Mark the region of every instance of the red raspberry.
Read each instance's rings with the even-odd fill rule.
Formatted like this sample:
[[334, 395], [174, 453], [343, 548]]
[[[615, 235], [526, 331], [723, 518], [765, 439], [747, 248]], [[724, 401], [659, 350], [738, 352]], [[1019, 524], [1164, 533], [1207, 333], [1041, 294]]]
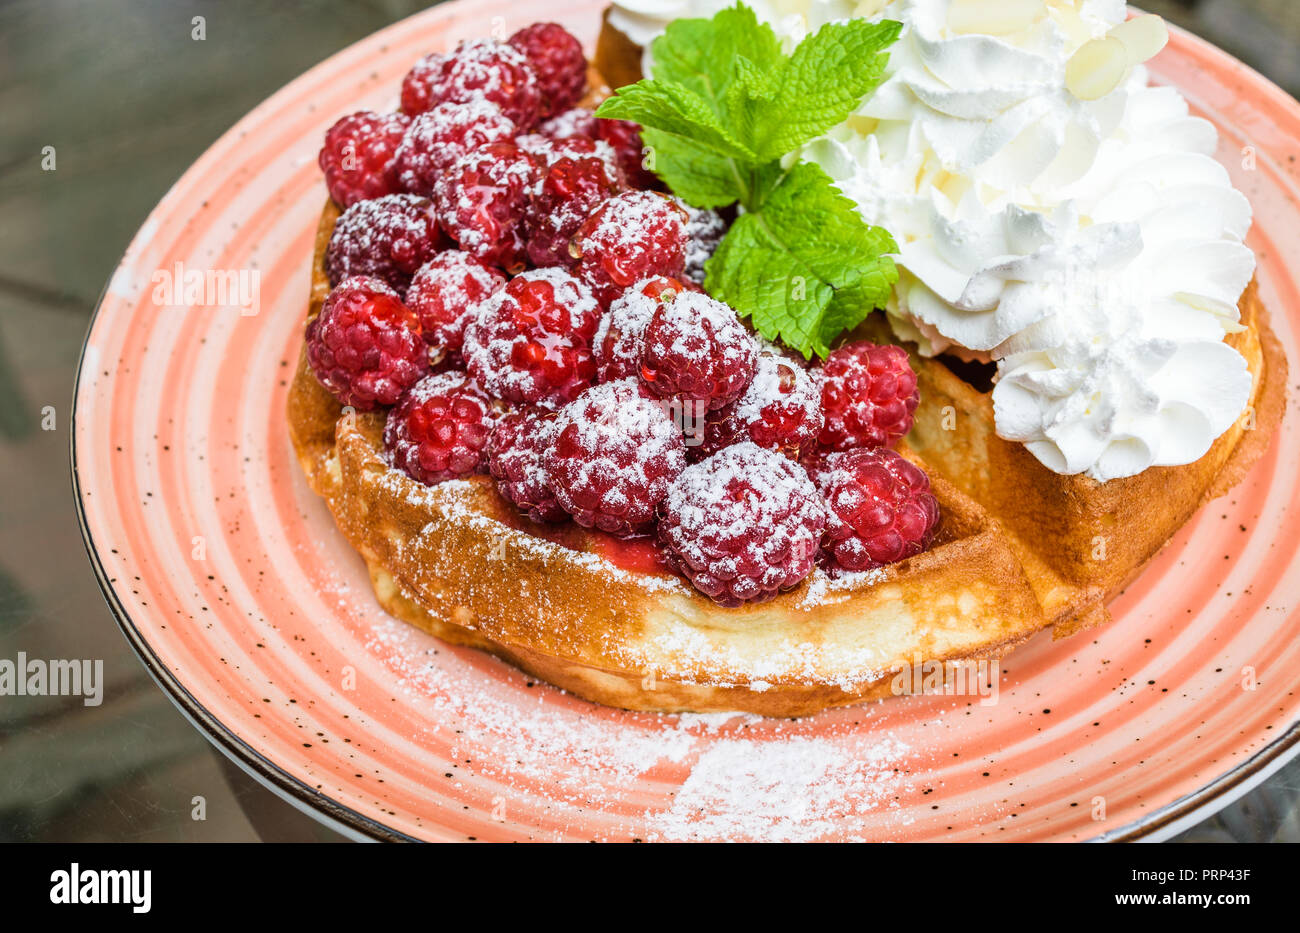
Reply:
[[678, 198], [673, 199], [686, 211], [688, 218], [686, 225], [687, 242], [685, 268], [686, 277], [699, 284], [703, 284], [705, 280], [705, 263], [713, 256], [727, 231], [728, 225], [721, 215], [715, 210], [694, 208]]
[[341, 118], [326, 133], [318, 158], [331, 197], [340, 207], [347, 208], [360, 201], [381, 197], [398, 191], [393, 170], [394, 158], [411, 120], [403, 114], [385, 114], [363, 111]]
[[505, 498], [536, 522], [559, 522], [569, 515], [556, 501], [542, 462], [544, 454], [554, 440], [555, 412], [539, 408], [511, 410], [498, 420], [489, 443], [489, 462], [491, 473], [497, 480], [499, 492]]
[[336, 285], [346, 278], [358, 275], [379, 277], [400, 292], [404, 292], [416, 270], [441, 249], [445, 243], [436, 223], [431, 202], [427, 199], [407, 194], [396, 194], [356, 203], [343, 212], [336, 224], [326, 254], [326, 268], [330, 283]]
[[389, 463], [423, 484], [432, 485], [485, 470], [491, 418], [490, 403], [483, 394], [462, 372], [444, 372], [426, 376], [409, 390], [398, 405], [388, 413], [384, 434], [384, 441]]
[[586, 220], [573, 239], [574, 253], [580, 261], [580, 275], [592, 288], [605, 308], [628, 287], [649, 276], [658, 275], [681, 278], [684, 270], [686, 245], [685, 212], [664, 196], [647, 191], [628, 191], [606, 201]]
[[524, 132], [536, 123], [541, 104], [541, 92], [536, 74], [525, 55], [512, 45], [490, 39], [481, 39], [461, 43], [457, 49], [448, 55], [432, 54], [420, 60], [404, 78], [401, 91], [402, 111], [412, 116], [428, 111], [443, 102], [465, 103], [481, 98], [497, 104], [505, 115]]
[[718, 409], [734, 401], [743, 393], [753, 377], [758, 357], [759, 346], [730, 307], [702, 293], [688, 291], [678, 294], [674, 300], [660, 303], [645, 330], [640, 376], [644, 385], [654, 396], [706, 402], [709, 409]]
[[591, 108], [575, 107], [548, 119], [538, 127], [538, 133], [552, 140], [557, 141], [577, 136], [595, 139], [599, 138], [599, 120]]
[[511, 142], [489, 144], [464, 155], [438, 180], [433, 196], [439, 222], [464, 250], [487, 264], [499, 266], [511, 273], [520, 271], [525, 267], [526, 244], [523, 233], [523, 220], [538, 178], [538, 168], [532, 157]]
[[645, 167], [645, 148], [641, 133], [641, 127], [633, 122], [620, 120], [600, 119], [597, 130], [599, 137], [613, 146], [618, 156], [619, 163], [630, 186], [635, 188], [652, 189], [662, 187], [659, 179]]
[[463, 352], [469, 371], [494, 396], [514, 404], [533, 403], [562, 403], [570, 401], [592, 383], [596, 369], [590, 345], [601, 312], [588, 287], [562, 269], [551, 268], [524, 272], [480, 305], [465, 329]]
[[825, 423], [819, 438], [820, 447], [840, 451], [858, 447], [890, 447], [909, 432], [913, 423], [913, 414], [919, 402], [916, 376], [911, 368], [907, 354], [900, 346], [878, 346], [865, 341], [858, 341], [843, 346], [830, 353], [820, 372]]
[[661, 405], [642, 396], [634, 379], [594, 386], [559, 412], [553, 442], [542, 460], [558, 501], [579, 525], [625, 536], [642, 531], [654, 520], [655, 509], [667, 492], [669, 485], [685, 466], [684, 444], [680, 433]]
[[779, 454], [744, 441], [684, 470], [670, 487], [661, 509], [660, 538], [667, 546], [674, 564], [697, 588], [722, 606], [733, 607], [749, 602], [761, 602], [797, 585], [812, 572], [826, 520], [825, 509], [803, 468]]
[[587, 86], [587, 62], [580, 42], [562, 27], [553, 23], [537, 23], [522, 29], [509, 38], [508, 42], [523, 53], [537, 74], [541, 93], [541, 116], [545, 118], [565, 111], [582, 98]]
[[517, 131], [514, 123], [503, 114], [498, 106], [488, 101], [480, 99], [464, 103], [444, 102], [412, 120], [395, 155], [393, 171], [402, 190], [425, 196], [431, 195], [440, 176], [465, 154], [490, 143], [513, 140]]
[[402, 304], [396, 293], [384, 282], [375, 278], [355, 277], [345, 280], [328, 295], [319, 314], [307, 327], [306, 342], [308, 361], [317, 378], [341, 403], [362, 411], [395, 404], [403, 393], [423, 376], [429, 366], [417, 316]]
[[867, 570], [914, 556], [927, 548], [932, 540], [939, 517], [939, 508], [925, 473], [892, 450], [885, 448], [859, 448], [829, 455], [817, 473], [817, 483], [829, 511], [824, 544], [831, 570], [856, 571]]
[[507, 280], [500, 272], [483, 264], [468, 254], [457, 250], [449, 250], [439, 254], [421, 267], [414, 277], [406, 294], [406, 304], [419, 316], [425, 341], [433, 349], [441, 351], [443, 356], [459, 355], [466, 323], [477, 304], [504, 286]]
[[672, 300], [687, 287], [679, 280], [662, 276], [656, 276], [637, 283], [611, 304], [607, 313], [602, 316], [593, 340], [593, 350], [598, 367], [598, 377], [601, 382], [609, 382], [640, 375], [645, 330], [661, 302]]
[[752, 381], [738, 400], [710, 415], [706, 423], [704, 444], [698, 449], [705, 457], [730, 445], [746, 440], [798, 460], [804, 452], [814, 448], [823, 424], [820, 389], [817, 380], [806, 371], [778, 353], [762, 352], [759, 356]]
[[528, 257], [536, 267], [561, 266], [572, 269], [578, 265], [570, 251], [570, 241], [587, 218], [597, 207], [619, 191], [618, 179], [599, 158], [590, 157], [581, 159], [563, 158], [551, 165], [532, 200], [526, 218], [526, 228], [528, 232]]

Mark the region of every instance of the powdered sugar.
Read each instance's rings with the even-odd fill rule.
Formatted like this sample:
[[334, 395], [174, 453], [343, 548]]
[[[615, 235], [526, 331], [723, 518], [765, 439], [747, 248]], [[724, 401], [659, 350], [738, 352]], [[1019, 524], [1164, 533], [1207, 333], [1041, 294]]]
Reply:
[[[525, 689], [522, 675], [491, 677], [410, 627], [386, 618], [373, 622], [364, 647], [390, 670], [399, 698], [421, 712], [422, 741], [446, 743], [448, 759], [461, 765], [456, 781], [489, 780], [506, 792], [498, 802], [497, 818], [522, 833], [531, 827], [514, 823], [520, 811], [545, 807], [558, 833], [592, 825], [591, 810], [597, 807], [603, 815], [597, 839], [802, 841], [843, 837], [879, 840], [910, 820], [899, 799], [911, 793], [912, 749], [902, 742], [862, 726], [773, 721], [742, 713], [662, 715], [620, 713], [561, 700], [547, 688]], [[647, 809], [642, 801], [652, 774], [677, 788], [670, 802]], [[854, 718], [870, 719], [872, 711], [863, 709]]]
[[726, 221], [716, 210], [695, 208], [679, 198], [673, 198], [687, 214], [686, 230], [687, 238], [686, 258], [684, 273], [695, 282], [703, 284], [705, 277], [705, 263], [711, 258], [727, 231]]
[[554, 442], [543, 459], [558, 501], [581, 524], [624, 535], [653, 521], [655, 508], [685, 464], [685, 447], [679, 429], [660, 405], [642, 396], [634, 379], [596, 385], [558, 413]]
[[496, 104], [480, 97], [466, 102], [443, 102], [412, 120], [396, 153], [394, 167], [401, 189], [424, 196], [432, 193], [438, 177], [466, 153], [493, 142], [508, 141], [516, 135], [517, 128]]
[[770, 598], [802, 581], [812, 571], [826, 517], [824, 505], [802, 467], [782, 456], [744, 441], [684, 470], [669, 489], [663, 508], [661, 534], [679, 560], [681, 568], [697, 587], [723, 605]]
[[466, 327], [463, 351], [469, 370], [493, 396], [518, 404], [528, 402], [563, 403], [573, 398], [591, 383], [596, 368], [589, 345], [601, 310], [589, 288], [565, 270], [555, 267], [527, 271], [513, 278], [505, 288], [478, 305]]

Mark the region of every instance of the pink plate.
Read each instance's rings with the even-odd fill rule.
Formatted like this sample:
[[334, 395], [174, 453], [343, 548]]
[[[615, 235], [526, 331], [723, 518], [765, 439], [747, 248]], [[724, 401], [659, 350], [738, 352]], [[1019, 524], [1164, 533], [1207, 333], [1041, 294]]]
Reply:
[[[509, 840], [659, 839], [1077, 840], [1165, 837], [1259, 782], [1300, 747], [1300, 562], [1294, 513], [1300, 441], [1289, 418], [1264, 461], [1234, 493], [1202, 511], [1116, 604], [1113, 625], [1073, 640], [1036, 639], [1006, 660], [997, 704], [961, 697], [904, 698], [793, 721], [632, 714], [594, 706], [535, 682], [484, 654], [448, 646], [388, 618], [373, 599], [363, 566], [305, 483], [292, 453], [283, 413], [288, 382], [299, 351], [314, 230], [326, 194], [314, 159], [325, 128], [343, 112], [394, 107], [400, 78], [420, 54], [557, 15], [557, 5], [524, 0], [442, 4], [349, 48], [295, 81], [247, 116], [198, 160], [147, 219], [106, 290], [85, 346], [76, 395], [73, 461], [88, 547], [120, 626], [159, 682], [214, 743], [292, 802], [362, 837]], [[1292, 362], [1300, 359], [1300, 165], [1300, 105], [1258, 75], [1195, 37], [1178, 32], [1154, 68], [1159, 80], [1177, 85], [1223, 132], [1221, 157], [1254, 205], [1262, 295]], [[582, 38], [594, 41], [604, 0], [577, 0], [558, 18]], [[237, 294], [220, 295], [211, 270], [231, 271], [256, 299], [243, 314]], [[211, 286], [168, 296], [166, 284]]]

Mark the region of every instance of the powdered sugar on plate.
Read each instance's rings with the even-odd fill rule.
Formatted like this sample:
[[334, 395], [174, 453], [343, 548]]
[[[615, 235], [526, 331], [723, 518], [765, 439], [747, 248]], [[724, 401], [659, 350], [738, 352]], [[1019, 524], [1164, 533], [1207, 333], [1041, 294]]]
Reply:
[[[524, 675], [502, 667], [502, 678], [458, 658], [458, 653], [398, 621], [376, 619], [365, 647], [395, 675], [399, 699], [420, 709], [429, 738], [454, 736], [451, 758], [462, 763], [460, 780], [488, 779], [509, 790], [499, 809], [503, 823], [511, 820], [510, 794], [543, 799], [548, 810], [568, 826], [591, 826], [593, 807], [611, 817], [599, 836], [605, 839], [803, 841], [846, 836], [877, 839], [906, 820], [898, 798], [910, 790], [910, 749], [897, 740], [862, 729], [861, 720], [872, 715], [869, 708], [854, 712], [859, 724], [811, 730], [806, 722], [775, 721], [748, 714], [692, 714], [670, 715], [622, 713], [568, 700], [562, 692], [542, 685], [523, 686]], [[679, 785], [670, 805], [648, 809], [636, 802], [648, 793], [650, 781]]]

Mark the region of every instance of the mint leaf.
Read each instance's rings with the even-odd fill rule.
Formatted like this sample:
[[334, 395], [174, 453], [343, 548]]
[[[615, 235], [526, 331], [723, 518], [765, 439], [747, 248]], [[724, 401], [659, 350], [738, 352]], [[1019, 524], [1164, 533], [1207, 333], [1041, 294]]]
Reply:
[[711, 149], [688, 138], [647, 128], [642, 131], [643, 141], [650, 155], [647, 167], [661, 178], [674, 193], [693, 206], [700, 208], [721, 208], [735, 203], [746, 194], [738, 180], [737, 167], [734, 160], [719, 155]]
[[741, 61], [751, 64], [761, 71], [774, 69], [782, 65], [785, 59], [778, 39], [769, 25], [759, 22], [752, 8], [740, 4], [720, 12], [712, 19], [678, 19], [669, 24], [664, 34], [653, 41], [652, 52], [655, 61], [654, 78], [661, 81], [676, 83], [688, 88], [711, 102], [720, 117], [726, 112], [722, 104], [737, 77], [736, 66]]
[[678, 136], [685, 137], [726, 157], [739, 159], [750, 164], [757, 162], [754, 152], [736, 138], [703, 97], [683, 85], [653, 80], [642, 80], [636, 84], [620, 89], [617, 95], [603, 102], [596, 112], [598, 117], [627, 120]]
[[885, 304], [898, 273], [888, 254], [898, 249], [888, 232], [865, 224], [852, 202], [838, 191], [824, 171], [812, 163], [799, 163], [776, 180], [760, 211], [740, 216], [707, 266], [706, 291], [748, 317], [763, 336], [780, 340], [809, 357], [814, 353], [825, 357], [835, 336], [859, 323], [876, 307]]
[[680, 198], [699, 208], [717, 208], [739, 203], [742, 213], [707, 265], [707, 291], [750, 318], [761, 333], [809, 355], [826, 355], [833, 340], [887, 300], [898, 273], [888, 254], [898, 250], [888, 232], [868, 226], [820, 168], [809, 163], [782, 169], [783, 157], [845, 120], [881, 80], [888, 58], [884, 50], [899, 37], [900, 23], [851, 20], [825, 26], [786, 56], [774, 31], [741, 3], [710, 18], [677, 20], [653, 43], [654, 77], [621, 89], [598, 109], [597, 116], [638, 122], [654, 160], [650, 166]]
[[802, 42], [782, 68], [768, 76], [771, 103], [759, 108], [757, 134], [738, 134], [763, 160], [778, 159], [843, 122], [880, 82], [889, 57], [884, 51], [898, 39], [902, 25], [891, 20], [873, 24], [860, 19], [826, 25]]

